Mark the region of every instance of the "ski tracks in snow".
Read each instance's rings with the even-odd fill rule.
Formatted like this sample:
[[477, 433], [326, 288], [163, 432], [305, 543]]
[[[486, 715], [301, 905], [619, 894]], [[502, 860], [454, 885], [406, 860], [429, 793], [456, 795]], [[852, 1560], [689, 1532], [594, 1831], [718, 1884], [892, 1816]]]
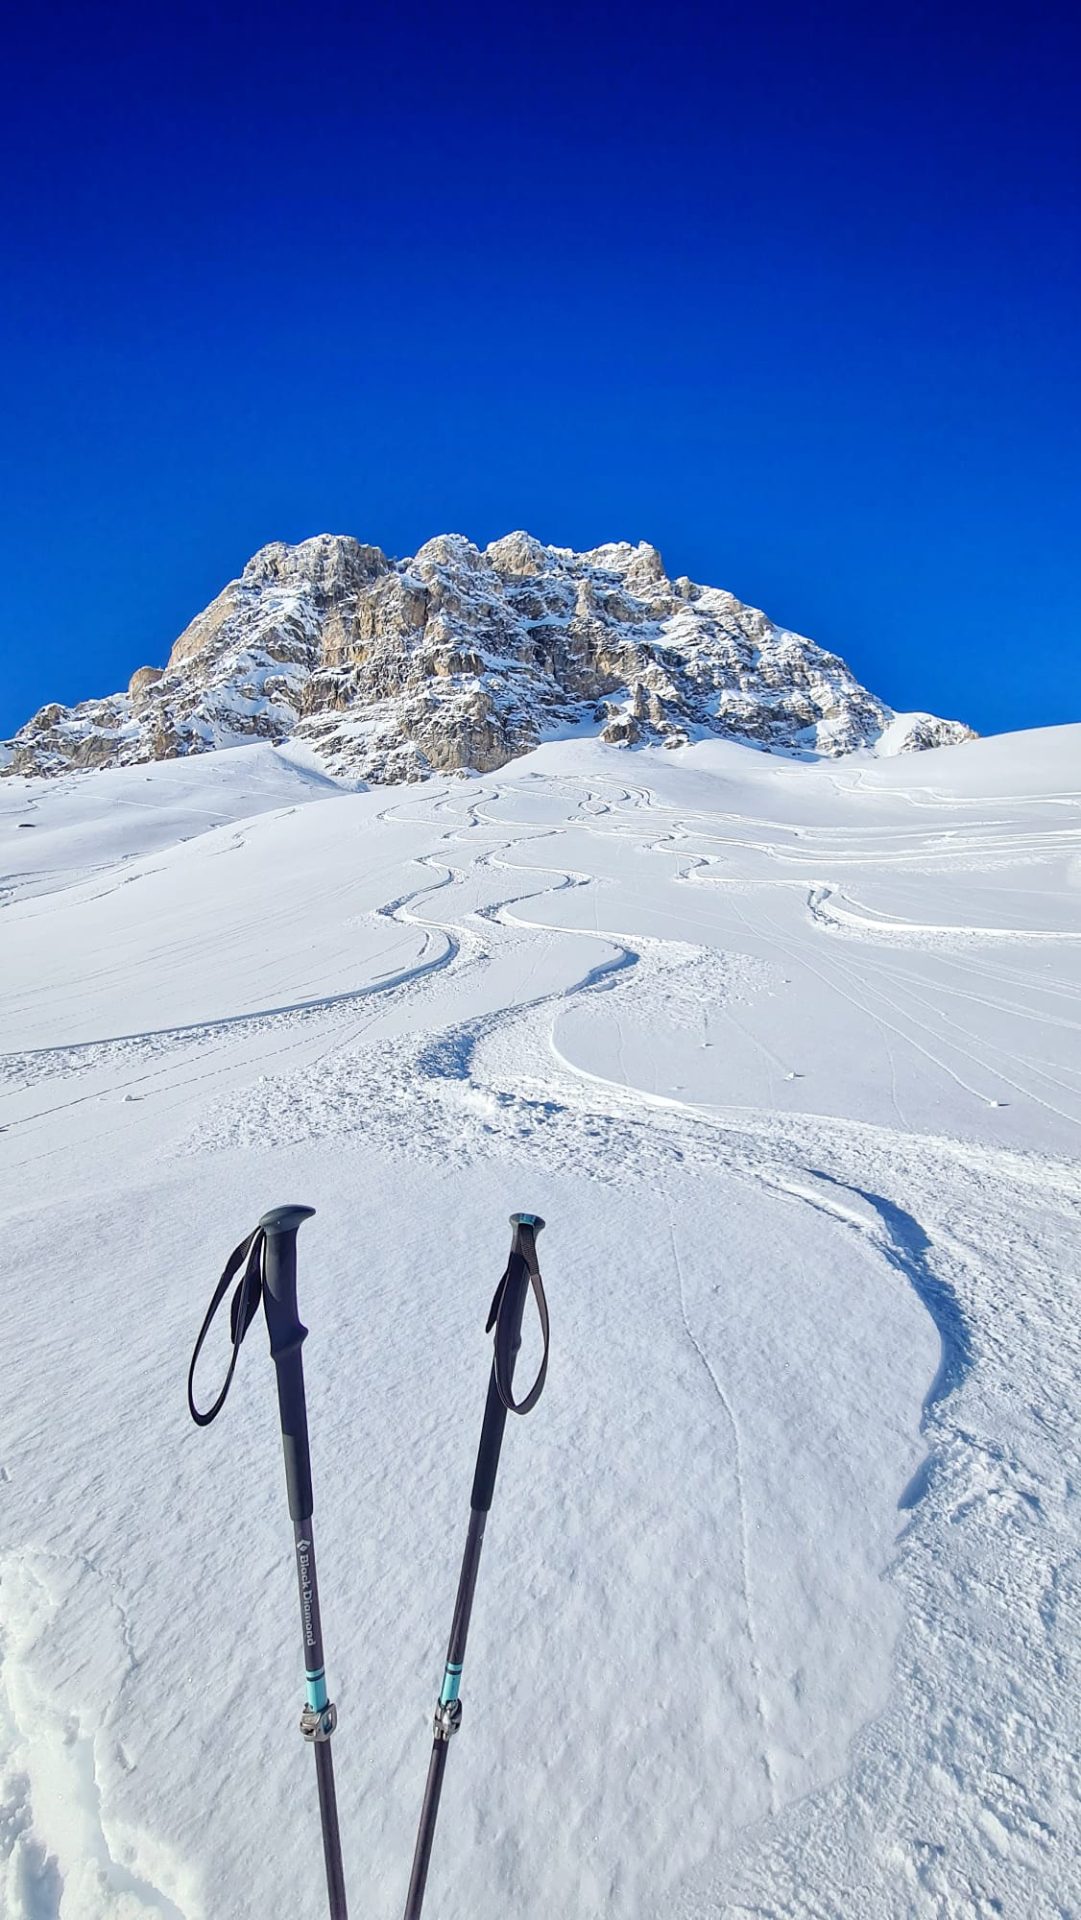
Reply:
[[694, 1331], [689, 1315], [684, 1269], [679, 1250], [675, 1218], [670, 1202], [665, 1193], [672, 1257], [678, 1283], [681, 1318], [686, 1334], [698, 1357], [724, 1414], [732, 1444], [732, 1460], [739, 1517], [741, 1580], [749, 1663], [754, 1682], [756, 1714], [762, 1738], [762, 1764], [767, 1784], [770, 1814], [775, 1814], [778, 1806], [777, 1788], [771, 1754], [769, 1718], [755, 1619], [750, 1558], [750, 1532], [743, 1464], [743, 1441], [732, 1403], [713, 1362]]

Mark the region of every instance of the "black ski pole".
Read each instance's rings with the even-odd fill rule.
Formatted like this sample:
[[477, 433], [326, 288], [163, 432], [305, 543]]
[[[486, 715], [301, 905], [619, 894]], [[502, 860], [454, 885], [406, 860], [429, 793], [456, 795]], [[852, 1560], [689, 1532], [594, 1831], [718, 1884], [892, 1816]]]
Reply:
[[[337, 1724], [336, 1710], [327, 1694], [312, 1522], [313, 1498], [301, 1345], [308, 1334], [298, 1314], [296, 1245], [298, 1229], [315, 1210], [304, 1206], [282, 1206], [265, 1213], [254, 1232], [232, 1253], [217, 1287], [196, 1343], [188, 1376], [188, 1406], [197, 1425], [209, 1425], [226, 1400], [242, 1341], [262, 1299], [275, 1367], [289, 1509], [292, 1518], [304, 1648], [307, 1699], [300, 1723], [301, 1733], [314, 1747], [321, 1824], [331, 1920], [348, 1920], [330, 1739]], [[197, 1410], [193, 1396], [195, 1366], [209, 1327], [229, 1286], [242, 1266], [243, 1272], [231, 1304], [232, 1353], [224, 1385], [214, 1405], [207, 1411]]]
[[[508, 1264], [496, 1290], [486, 1328], [494, 1331], [494, 1350], [471, 1497], [471, 1509], [451, 1629], [443, 1683], [435, 1713], [432, 1748], [405, 1911], [405, 1920], [420, 1920], [450, 1740], [461, 1724], [462, 1709], [459, 1692], [487, 1515], [491, 1507], [507, 1413], [528, 1414], [541, 1395], [547, 1371], [549, 1338], [548, 1311], [536, 1255], [535, 1238], [545, 1224], [539, 1216], [522, 1213], [510, 1216], [514, 1231]], [[527, 1292], [532, 1284], [543, 1337], [543, 1354], [537, 1378], [523, 1401], [514, 1402], [512, 1387]]]

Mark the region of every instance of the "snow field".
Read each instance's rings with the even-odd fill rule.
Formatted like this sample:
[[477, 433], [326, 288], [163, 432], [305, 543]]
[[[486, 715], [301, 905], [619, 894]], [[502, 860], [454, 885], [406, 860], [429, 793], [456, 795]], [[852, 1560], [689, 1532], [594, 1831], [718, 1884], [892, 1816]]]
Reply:
[[268, 1204], [295, 1197], [320, 1209], [300, 1239], [318, 1540], [346, 1862], [354, 1909], [390, 1918], [403, 1900], [488, 1365], [482, 1324], [516, 1207], [537, 1208], [554, 1325], [551, 1381], [536, 1415], [511, 1429], [489, 1534], [428, 1900], [447, 1919], [515, 1914], [1065, 1915], [1078, 1903], [1077, 1699], [1066, 1662], [1077, 1609], [1076, 1447], [1081, 803], [1075, 730], [873, 764], [796, 765], [721, 744], [620, 757], [584, 741], [549, 747], [489, 778], [345, 795], [269, 748], [64, 781], [0, 784], [1, 1141], [10, 1389], [0, 1409], [0, 1909], [21, 1920], [323, 1911], [314, 1786], [299, 1736], [295, 1604], [270, 1364], [254, 1328], [223, 1419], [206, 1434], [188, 1424], [182, 1380], [202, 1311], [226, 1254]]

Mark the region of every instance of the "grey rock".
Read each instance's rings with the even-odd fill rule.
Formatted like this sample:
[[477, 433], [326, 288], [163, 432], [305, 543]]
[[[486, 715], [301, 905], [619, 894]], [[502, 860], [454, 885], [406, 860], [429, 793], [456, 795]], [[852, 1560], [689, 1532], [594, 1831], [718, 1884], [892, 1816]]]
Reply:
[[610, 744], [662, 743], [672, 748], [709, 735], [730, 736], [774, 750], [835, 756], [883, 741], [889, 751], [917, 750], [972, 738], [968, 727], [923, 714], [899, 717], [858, 683], [840, 659], [721, 590], [668, 578], [656, 547], [615, 542], [583, 553], [546, 546], [519, 530], [480, 550], [462, 534], [439, 535], [402, 561], [346, 536], [321, 535], [292, 546], [277, 541], [263, 548], [176, 640], [164, 668], [140, 667], [123, 695], [40, 709], [0, 751], [0, 772], [43, 774], [174, 757], [259, 739], [305, 741], [336, 775], [379, 782], [423, 779], [438, 771], [495, 769], [563, 728], [591, 720]]

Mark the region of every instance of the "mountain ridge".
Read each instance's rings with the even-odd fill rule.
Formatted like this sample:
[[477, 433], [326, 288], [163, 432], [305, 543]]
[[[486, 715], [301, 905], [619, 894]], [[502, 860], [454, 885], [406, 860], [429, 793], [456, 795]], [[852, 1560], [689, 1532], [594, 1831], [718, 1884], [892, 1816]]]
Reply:
[[68, 707], [48, 703], [0, 748], [0, 772], [38, 775], [172, 758], [259, 739], [303, 741], [334, 776], [387, 783], [456, 770], [490, 771], [552, 736], [573, 728], [596, 729], [612, 745], [654, 742], [674, 747], [712, 734], [791, 754], [836, 757], [864, 747], [885, 754], [951, 744], [974, 736], [964, 724], [921, 713], [900, 716], [859, 683], [841, 659], [722, 590], [667, 575], [659, 551], [646, 543], [614, 542], [581, 552], [545, 545], [520, 530], [479, 549], [462, 534], [439, 535], [402, 560], [346, 535], [321, 534], [296, 544], [274, 542], [262, 548], [176, 639], [164, 668], [140, 666], [123, 692]]

